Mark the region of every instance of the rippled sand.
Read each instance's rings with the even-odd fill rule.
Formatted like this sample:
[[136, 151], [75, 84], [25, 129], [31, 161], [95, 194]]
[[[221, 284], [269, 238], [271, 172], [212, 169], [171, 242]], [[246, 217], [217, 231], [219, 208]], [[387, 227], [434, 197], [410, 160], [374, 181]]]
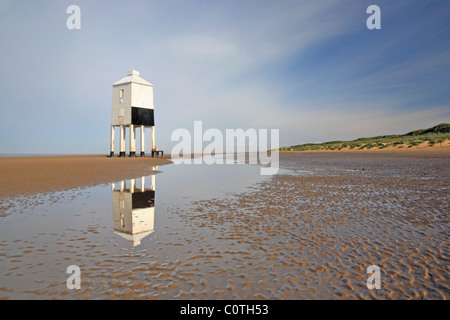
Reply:
[[[186, 206], [175, 203], [157, 207], [156, 215], [165, 217], [157, 222], [159, 229], [141, 245], [136, 247], [124, 246], [102, 219], [102, 208], [92, 210], [92, 218], [85, 227], [66, 226], [59, 232], [45, 232], [22, 238], [0, 238], [0, 298], [58, 299], [346, 299], [446, 299], [450, 298], [449, 201], [449, 156], [339, 155], [282, 155], [280, 174], [265, 182], [255, 185], [246, 192], [215, 199], [198, 200]], [[82, 289], [74, 291], [67, 290], [65, 269], [68, 264], [78, 264], [82, 271]], [[366, 285], [367, 277], [366, 268], [377, 264], [381, 269], [381, 290], [369, 290]], [[164, 173], [156, 177], [162, 180]]]

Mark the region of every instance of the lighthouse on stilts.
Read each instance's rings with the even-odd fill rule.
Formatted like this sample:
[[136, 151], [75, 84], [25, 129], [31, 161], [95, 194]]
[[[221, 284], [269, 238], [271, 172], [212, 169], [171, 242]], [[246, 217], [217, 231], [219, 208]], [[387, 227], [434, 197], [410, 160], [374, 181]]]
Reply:
[[125, 77], [113, 84], [111, 119], [111, 128], [110, 157], [114, 157], [114, 138], [115, 128], [118, 127], [120, 132], [119, 153], [119, 157], [126, 157], [126, 128], [129, 127], [129, 156], [133, 158], [136, 154], [136, 128], [140, 128], [140, 153], [141, 157], [145, 157], [145, 128], [151, 127], [151, 150], [155, 149], [154, 105], [153, 98], [153, 85], [139, 76], [139, 72], [131, 69]]

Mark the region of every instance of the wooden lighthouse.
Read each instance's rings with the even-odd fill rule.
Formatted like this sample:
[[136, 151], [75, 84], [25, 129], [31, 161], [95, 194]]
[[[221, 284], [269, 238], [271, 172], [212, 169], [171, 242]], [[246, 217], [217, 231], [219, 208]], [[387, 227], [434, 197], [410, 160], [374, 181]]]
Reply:
[[119, 157], [125, 157], [126, 143], [125, 145], [126, 135], [126, 128], [129, 127], [129, 156], [133, 158], [136, 154], [136, 136], [135, 132], [136, 128], [140, 128], [140, 153], [141, 157], [145, 157], [145, 145], [144, 141], [145, 133], [145, 128], [151, 128], [151, 150], [155, 148], [154, 106], [153, 97], [153, 85], [139, 76], [139, 71], [132, 70], [127, 73], [127, 76], [113, 84], [111, 119], [110, 157], [114, 157], [114, 138], [115, 128], [118, 127], [120, 132]]

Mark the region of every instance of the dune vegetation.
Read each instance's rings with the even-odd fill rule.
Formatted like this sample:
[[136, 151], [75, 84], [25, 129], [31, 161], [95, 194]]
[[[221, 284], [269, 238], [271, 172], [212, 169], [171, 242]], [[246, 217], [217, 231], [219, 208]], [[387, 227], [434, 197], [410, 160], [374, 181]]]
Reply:
[[442, 123], [431, 128], [412, 131], [405, 134], [393, 135], [387, 135], [365, 138], [360, 138], [350, 141], [332, 141], [321, 143], [309, 143], [287, 147], [280, 148], [280, 151], [298, 151], [321, 150], [352, 150], [375, 149], [383, 149], [391, 147], [400, 148], [411, 148], [415, 146], [423, 145], [424, 143], [428, 146], [433, 146], [444, 142], [450, 139], [450, 123]]

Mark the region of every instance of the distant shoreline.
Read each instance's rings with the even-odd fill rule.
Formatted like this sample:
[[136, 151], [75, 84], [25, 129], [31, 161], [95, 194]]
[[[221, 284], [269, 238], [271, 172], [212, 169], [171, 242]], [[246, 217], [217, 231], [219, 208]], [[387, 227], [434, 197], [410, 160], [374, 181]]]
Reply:
[[446, 140], [448, 141], [430, 146], [425, 142], [416, 146], [409, 147], [404, 145], [402, 146], [394, 146], [380, 149], [378, 148], [363, 149], [355, 148], [351, 149], [348, 147], [340, 149], [330, 150], [331, 149], [309, 150], [282, 150], [286, 148], [280, 148], [279, 152], [284, 153], [422, 153], [450, 153], [450, 140]]
[[[55, 192], [110, 183], [150, 175], [158, 169], [155, 167], [173, 163], [168, 155], [164, 158], [139, 157], [133, 158], [128, 157], [122, 158], [117, 157], [109, 158], [105, 155], [86, 155], [52, 156], [40, 156], [0, 157], [0, 200], [18, 196], [25, 196], [51, 192]], [[412, 155], [416, 154], [423, 155], [443, 155], [450, 156], [450, 140], [444, 143], [432, 146], [416, 146], [409, 148], [396, 148], [351, 150], [347, 149], [337, 150], [279, 151], [283, 154], [337, 153], [354, 154], [399, 154]]]
[[6, 153], [7, 154], [1, 154], [0, 152], [0, 157], [39, 157], [52, 156], [50, 157], [59, 156], [98, 156], [98, 154], [54, 154], [50, 153], [44, 154], [36, 154], [32, 153], [28, 154], [20, 154], [12, 153], [10, 154]]
[[0, 200], [11, 197], [31, 195], [41, 193], [70, 190], [76, 188], [92, 186], [145, 176], [154, 172], [154, 166], [159, 166], [172, 163], [169, 159], [145, 157], [143, 158], [138, 157], [134, 158], [118, 158], [120, 157], [109, 158], [105, 155], [73, 155], [69, 156], [40, 156], [0, 157]]

